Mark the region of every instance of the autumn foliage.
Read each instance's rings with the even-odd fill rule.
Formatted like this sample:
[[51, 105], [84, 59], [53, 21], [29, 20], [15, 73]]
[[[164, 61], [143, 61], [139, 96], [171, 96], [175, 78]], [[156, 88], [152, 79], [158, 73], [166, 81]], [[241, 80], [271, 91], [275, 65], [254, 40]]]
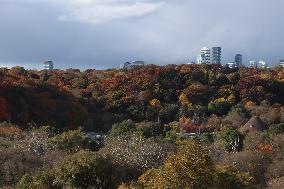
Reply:
[[[251, 69], [242, 67], [234, 69], [219, 65], [176, 65], [172, 64], [163, 66], [149, 65], [140, 68], [98, 70], [90, 69], [83, 71], [76, 69], [46, 71], [26, 70], [20, 66], [9, 69], [0, 68], [0, 187], [25, 189], [30, 188], [95, 188], [110, 189], [119, 187], [123, 189], [162, 188], [178, 189], [182, 188], [205, 189], [232, 189], [265, 188], [269, 180], [284, 177], [284, 105], [284, 69]], [[247, 130], [241, 133], [243, 126], [256, 129]], [[257, 116], [257, 121], [248, 121]], [[263, 123], [264, 127], [260, 129], [259, 123]]]
[[5, 99], [6, 98], [0, 97], [0, 120], [7, 120], [8, 118], [8, 105]]
[[[265, 100], [272, 104], [283, 104], [284, 87], [282, 70], [276, 69], [263, 70], [240, 68], [242, 69], [230, 69], [216, 65], [169, 65], [163, 66], [149, 65], [144, 67], [130, 69], [88, 70], [82, 71], [74, 69], [62, 70], [56, 70], [48, 72], [42, 71], [26, 70], [20, 67], [9, 69], [2, 68], [0, 71], [2, 76], [0, 83], [0, 120], [8, 120], [25, 128], [30, 124], [43, 125], [52, 125], [60, 130], [76, 128], [80, 126], [97, 131], [108, 131], [114, 122], [130, 119], [137, 121], [159, 121], [166, 123], [184, 116], [190, 119], [195, 111], [204, 115], [216, 114], [220, 116], [226, 115], [235, 104], [242, 103], [247, 107]], [[178, 111], [173, 112], [170, 108], [173, 104], [178, 105]], [[172, 114], [173, 120], [162, 116], [166, 114]]]

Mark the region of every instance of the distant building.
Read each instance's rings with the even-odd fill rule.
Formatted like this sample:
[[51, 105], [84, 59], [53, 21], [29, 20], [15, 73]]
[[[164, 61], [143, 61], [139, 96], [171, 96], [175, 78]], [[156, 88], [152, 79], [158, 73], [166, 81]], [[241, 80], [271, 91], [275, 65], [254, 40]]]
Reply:
[[185, 63], [191, 65], [192, 64], [196, 64], [196, 62], [192, 61]]
[[202, 63], [206, 64], [210, 64], [210, 48], [204, 47], [200, 50], [200, 54], [197, 59], [198, 64], [204, 64]]
[[260, 117], [254, 116], [244, 125], [244, 126], [239, 129], [242, 133], [249, 132], [255, 132], [264, 131], [268, 129], [268, 127], [266, 123], [262, 121]]
[[279, 64], [278, 65], [283, 67], [284, 69], [284, 60], [280, 60]]
[[255, 60], [251, 60], [250, 62], [249, 60], [249, 67], [252, 68], [257, 68], [258, 66], [256, 61]]
[[249, 67], [252, 68], [264, 68], [262, 69], [268, 68], [267, 63], [264, 61], [258, 61], [258, 62], [254, 60], [250, 60], [252, 61], [249, 61]]
[[237, 66], [238, 67], [242, 66], [242, 55], [240, 54], [236, 54], [235, 57], [235, 62]]
[[143, 61], [134, 61], [130, 62], [127, 62], [123, 64], [123, 68], [129, 69], [130, 68], [141, 67], [145, 66], [145, 62]]
[[234, 62], [230, 62], [226, 64], [226, 66], [232, 69], [237, 68], [237, 64]]
[[45, 70], [53, 70], [54, 69], [54, 65], [52, 61], [45, 61], [43, 64], [44, 71]]
[[259, 60], [258, 65], [259, 68], [263, 68], [263, 69], [267, 68], [267, 63], [264, 61], [260, 61]]
[[197, 58], [197, 64], [202, 64], [203, 60], [202, 59], [202, 55], [198, 55]]
[[221, 64], [221, 47], [213, 47], [212, 50], [212, 64]]

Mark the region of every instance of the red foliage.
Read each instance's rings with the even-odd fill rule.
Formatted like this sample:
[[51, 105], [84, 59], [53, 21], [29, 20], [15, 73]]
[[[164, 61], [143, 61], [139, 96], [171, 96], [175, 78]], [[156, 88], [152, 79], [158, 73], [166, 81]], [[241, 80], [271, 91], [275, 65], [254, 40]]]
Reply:
[[0, 120], [7, 120], [9, 116], [8, 113], [7, 109], [8, 107], [6, 100], [2, 97], [0, 97]]
[[273, 146], [270, 144], [259, 144], [257, 147], [256, 146], [257, 150], [265, 153], [272, 154], [275, 152]]
[[189, 119], [182, 117], [179, 121], [179, 126], [183, 129], [184, 129], [186, 133], [197, 133], [202, 132], [200, 133], [212, 131], [214, 129], [209, 126], [199, 125], [195, 124]]
[[0, 136], [2, 137], [17, 138], [21, 136], [22, 132], [22, 130], [17, 127], [13, 126], [3, 126], [5, 127], [0, 127]]

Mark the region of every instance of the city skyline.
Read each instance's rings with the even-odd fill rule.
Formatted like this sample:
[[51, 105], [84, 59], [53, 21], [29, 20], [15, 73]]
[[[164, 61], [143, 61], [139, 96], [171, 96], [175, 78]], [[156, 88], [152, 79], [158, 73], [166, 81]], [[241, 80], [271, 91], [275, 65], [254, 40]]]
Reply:
[[[193, 58], [192, 60], [194, 61], [188, 61], [189, 59], [176, 63], [177, 65], [182, 64], [220, 64], [224, 66], [228, 65], [233, 64], [237, 67], [242, 66], [240, 65], [247, 67], [262, 67], [260, 66], [252, 66], [252, 61], [256, 65], [260, 64], [265, 64], [265, 67], [269, 67], [270, 64], [265, 61], [265, 59], [256, 60], [251, 58], [245, 58], [249, 61], [247, 62], [243, 62], [243, 54], [237, 53], [228, 61], [223, 61], [222, 58], [223, 54], [222, 53], [222, 47], [214, 47], [210, 48], [205, 46], [200, 49], [196, 62]], [[9, 68], [17, 66], [21, 66], [28, 69], [39, 70], [50, 70], [49, 66], [51, 66], [51, 71], [54, 67], [54, 60], [48, 59], [42, 62], [38, 63], [35, 63], [38, 65], [32, 67], [30, 66], [11, 64], [9, 65], [1, 65], [1, 63], [0, 62], [0, 67], [5, 67]], [[113, 67], [98, 67], [98, 69], [106, 69], [113, 68], [118, 69], [122, 67], [129, 62], [124, 63], [120, 63], [120, 64]], [[66, 67], [64, 68], [58, 67], [54, 69], [67, 69], [72, 68], [84, 70], [87, 69], [91, 69], [94, 67], [91, 67], [83, 69], [79, 67]], [[280, 60], [274, 64], [272, 64], [272, 67], [281, 64], [282, 59]], [[131, 62], [143, 62], [146, 66], [147, 62], [143, 61], [132, 60]], [[168, 64], [172, 64], [174, 63], [170, 63]], [[158, 65], [160, 64], [155, 64]]]
[[[57, 0], [24, 0], [20, 1], [10, 0], [2, 0], [0, 4], [0, 65], [9, 67], [18, 65], [28, 68], [40, 69], [42, 62], [49, 59], [53, 61], [59, 69], [74, 68], [86, 69], [91, 68], [102, 69], [119, 67], [124, 62], [135, 60], [142, 60], [149, 64], [179, 64], [190, 60], [195, 60], [200, 48], [204, 46], [215, 47], [222, 47], [222, 63], [234, 61], [235, 54], [243, 54], [243, 64], [248, 65], [250, 60], [265, 60], [272, 66], [284, 58], [282, 45], [284, 41], [282, 35], [284, 31], [284, 24], [279, 22], [284, 2], [277, 0], [266, 1], [250, 0], [251, 1], [241, 0], [234, 2], [223, 0], [216, 1], [206, 0], [202, 1], [186, 0], [177, 1], [163, 0], [87, 0]], [[236, 7], [241, 7], [242, 12], [231, 11]], [[200, 7], [202, 7], [202, 14], [200, 14]], [[214, 17], [211, 13], [214, 8]]]

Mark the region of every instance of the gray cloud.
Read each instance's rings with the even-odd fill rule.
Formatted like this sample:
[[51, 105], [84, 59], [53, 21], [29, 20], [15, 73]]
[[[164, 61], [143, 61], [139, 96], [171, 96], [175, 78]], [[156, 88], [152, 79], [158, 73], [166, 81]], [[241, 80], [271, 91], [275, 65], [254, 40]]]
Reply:
[[257, 0], [219, 0], [215, 1], [209, 0], [198, 1], [194, 0], [181, 0], [177, 1], [167, 0], [71, 0], [24, 0], [20, 1], [2, 0], [0, 4], [0, 64], [14, 65], [18, 64], [33, 68], [39, 68], [42, 61], [46, 59], [51, 59], [55, 61], [57, 67], [64, 68], [72, 67], [83, 68], [96, 68], [117, 67], [125, 61], [138, 59], [145, 60], [149, 63], [165, 64], [170, 63], [179, 63], [189, 60], [194, 60], [201, 46], [213, 46], [217, 45], [223, 47], [223, 62], [232, 61], [235, 53], [243, 53], [246, 61], [250, 59], [265, 60], [272, 64], [284, 57], [283, 50], [284, 38], [283, 40], [284, 24], [281, 19], [284, 2], [280, 0], [261, 1]]
[[114, 20], [129, 18], [137, 18], [145, 16], [153, 13], [159, 10], [163, 3], [161, 2], [149, 2], [133, 1], [129, 2], [129, 1], [122, 0], [118, 2], [114, 0], [99, 0], [101, 1], [93, 0], [88, 0], [82, 1], [76, 0], [70, 1], [71, 0], [65, 2], [65, 8], [67, 13], [59, 16], [56, 20], [63, 21], [74, 21], [86, 23], [97, 24], [106, 22]]

